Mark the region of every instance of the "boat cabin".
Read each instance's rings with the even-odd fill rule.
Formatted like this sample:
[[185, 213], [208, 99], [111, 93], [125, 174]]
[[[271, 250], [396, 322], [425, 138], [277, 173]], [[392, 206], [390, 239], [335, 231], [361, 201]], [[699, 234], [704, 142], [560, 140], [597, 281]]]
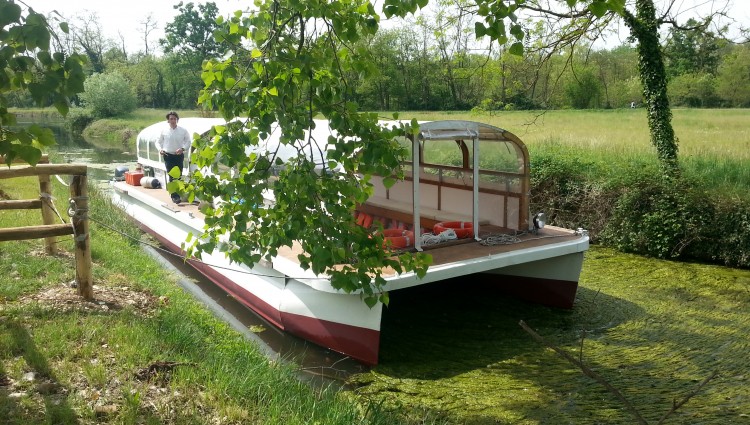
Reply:
[[[359, 212], [369, 215], [382, 222], [385, 228], [419, 229], [421, 234], [428, 232], [437, 233], [445, 228], [464, 229], [469, 231], [457, 230], [458, 237], [468, 237], [479, 240], [483, 228], [497, 232], [521, 232], [529, 230], [529, 154], [523, 142], [510, 132], [490, 125], [468, 121], [451, 120], [420, 123], [419, 133], [409, 141], [411, 156], [403, 163], [406, 178], [386, 189], [381, 176], [372, 179], [375, 188], [374, 195], [358, 208]], [[415, 238], [415, 249], [422, 250], [421, 238]]]
[[[437, 235], [447, 229], [453, 230], [459, 239], [480, 240], [483, 232], [523, 232], [530, 228], [529, 203], [529, 157], [527, 149], [520, 139], [506, 130], [478, 122], [458, 120], [420, 122], [419, 134], [403, 141], [410, 155], [401, 163], [406, 177], [389, 188], [384, 187], [384, 176], [373, 176], [374, 193], [368, 201], [357, 208], [358, 222], [368, 228], [377, 219], [387, 231], [402, 229], [409, 232], [406, 245], [396, 247], [421, 250], [423, 246], [421, 238], [413, 236], [431, 232]], [[147, 127], [137, 136], [137, 160], [146, 170], [150, 168], [165, 187], [167, 181], [165, 165], [156, 147], [159, 134], [169, 126], [165, 121]], [[193, 134], [204, 135], [215, 125], [225, 124], [224, 119], [192, 118], [181, 118], [178, 124]], [[292, 148], [276, 146], [278, 135], [273, 132], [262, 148], [274, 151], [284, 159], [298, 153]], [[315, 140], [326, 140], [331, 131], [325, 121], [316, 120]], [[389, 240], [402, 242], [399, 234]], [[316, 162], [325, 160], [317, 157]]]

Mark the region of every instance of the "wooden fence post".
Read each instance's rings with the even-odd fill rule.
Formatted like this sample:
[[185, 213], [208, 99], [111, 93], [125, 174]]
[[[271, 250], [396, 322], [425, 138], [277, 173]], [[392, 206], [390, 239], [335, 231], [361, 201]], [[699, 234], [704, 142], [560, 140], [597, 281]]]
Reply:
[[[50, 182], [50, 175], [39, 175], [40, 198], [41, 202], [41, 211], [43, 223], [45, 225], [50, 225], [54, 224], [54, 213], [51, 206], [52, 188]], [[45, 243], [45, 252], [49, 255], [53, 255], [57, 252], [56, 241], [56, 237], [48, 237], [44, 239]]]
[[76, 279], [78, 286], [78, 291], [79, 295], [88, 300], [93, 299], [93, 282], [91, 266], [92, 262], [91, 258], [89, 228], [88, 215], [88, 200], [87, 175], [74, 175], [70, 185], [71, 199], [75, 204], [70, 207], [75, 211], [71, 218], [74, 231], [75, 248], [76, 270]]

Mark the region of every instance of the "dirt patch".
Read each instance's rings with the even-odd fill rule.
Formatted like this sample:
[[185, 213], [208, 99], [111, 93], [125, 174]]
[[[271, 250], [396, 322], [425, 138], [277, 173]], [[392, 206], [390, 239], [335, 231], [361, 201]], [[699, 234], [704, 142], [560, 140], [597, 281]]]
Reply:
[[61, 284], [23, 297], [17, 301], [24, 306], [31, 303], [36, 303], [62, 311], [117, 311], [130, 307], [143, 316], [152, 316], [159, 306], [160, 299], [147, 292], [141, 291], [125, 286], [105, 286], [93, 285], [94, 298], [88, 301], [79, 295], [73, 284]]

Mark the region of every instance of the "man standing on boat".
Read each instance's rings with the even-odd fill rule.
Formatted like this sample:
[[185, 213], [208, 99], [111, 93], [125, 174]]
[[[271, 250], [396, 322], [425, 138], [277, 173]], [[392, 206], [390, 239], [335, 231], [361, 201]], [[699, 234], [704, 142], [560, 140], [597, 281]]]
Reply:
[[[190, 135], [186, 129], [177, 125], [179, 117], [176, 111], [171, 111], [166, 114], [166, 118], [169, 124], [168, 128], [162, 131], [156, 143], [156, 146], [163, 158], [168, 175], [171, 170], [176, 166], [179, 172], [177, 178], [181, 177], [182, 170], [184, 163], [184, 157], [185, 153], [191, 146], [192, 140]], [[171, 198], [174, 203], [180, 204], [180, 195], [177, 193], [171, 193]], [[175, 179], [170, 175], [168, 181], [170, 182]]]

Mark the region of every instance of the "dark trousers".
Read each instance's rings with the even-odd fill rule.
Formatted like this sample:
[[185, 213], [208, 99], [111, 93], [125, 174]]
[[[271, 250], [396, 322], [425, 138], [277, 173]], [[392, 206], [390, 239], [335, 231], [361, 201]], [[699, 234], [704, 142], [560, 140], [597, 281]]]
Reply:
[[184, 162], [184, 154], [174, 154], [164, 153], [164, 161], [167, 172], [168, 182], [170, 182], [175, 179], [168, 173], [175, 167], [177, 167], [179, 171], [178, 179], [181, 175]]
[[173, 154], [165, 153], [164, 156], [165, 167], [167, 171], [167, 175], [169, 176], [168, 181], [170, 182], [175, 179], [169, 175], [170, 170], [175, 167], [178, 167], [179, 172], [179, 176], [181, 176], [182, 170], [184, 163], [184, 154]]

